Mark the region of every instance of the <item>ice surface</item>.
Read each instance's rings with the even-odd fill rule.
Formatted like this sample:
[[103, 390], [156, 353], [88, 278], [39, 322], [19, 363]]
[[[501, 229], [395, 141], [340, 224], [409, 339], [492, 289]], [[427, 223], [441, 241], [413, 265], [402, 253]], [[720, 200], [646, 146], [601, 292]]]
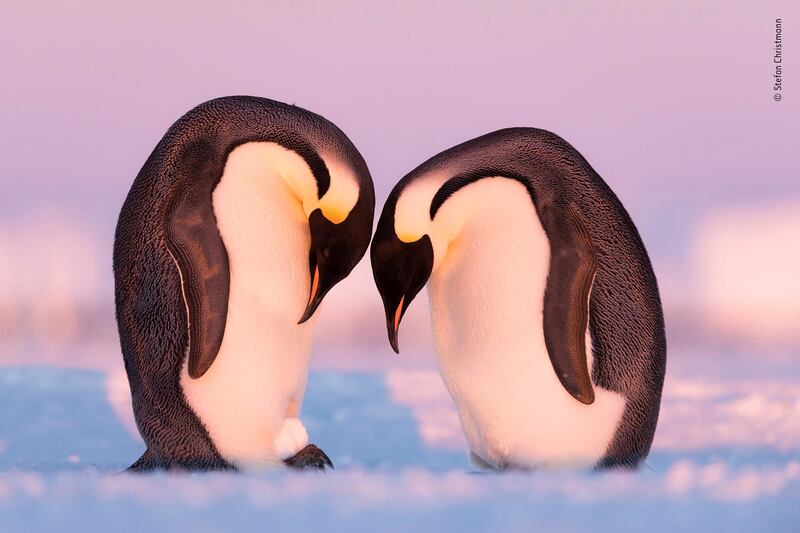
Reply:
[[661, 422], [648, 464], [637, 473], [543, 472], [498, 474], [478, 472], [468, 464], [456, 414], [434, 369], [394, 369], [364, 373], [332, 370], [312, 372], [302, 416], [312, 441], [328, 452], [337, 470], [324, 474], [277, 471], [240, 474], [161, 474], [142, 476], [119, 473], [143, 452], [143, 444], [129, 427], [119, 373], [52, 367], [0, 367], [0, 531], [60, 530], [107, 531], [176, 530], [209, 531], [255, 530], [392, 531], [505, 531], [666, 530], [800, 531], [800, 372], [794, 360], [772, 365], [769, 373], [750, 359], [705, 360], [700, 366], [687, 357], [671, 364], [663, 401]]

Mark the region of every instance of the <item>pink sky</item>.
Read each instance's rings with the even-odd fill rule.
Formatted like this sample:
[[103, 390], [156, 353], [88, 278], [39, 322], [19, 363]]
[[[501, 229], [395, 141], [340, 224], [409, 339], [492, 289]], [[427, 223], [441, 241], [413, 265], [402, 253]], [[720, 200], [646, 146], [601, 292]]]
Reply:
[[[252, 2], [138, 2], [128, 5], [96, 1], [66, 3], [4, 0], [0, 13], [0, 124], [0, 187], [0, 236], [24, 236], [31, 219], [64, 220], [87, 231], [96, 247], [93, 271], [98, 277], [98, 298], [110, 303], [111, 243], [117, 212], [137, 171], [168, 126], [189, 108], [209, 98], [229, 94], [253, 94], [295, 103], [336, 121], [361, 150], [375, 178], [379, 210], [390, 188], [402, 175], [428, 157], [456, 143], [506, 126], [537, 126], [559, 133], [581, 151], [621, 198], [641, 231], [664, 287], [687, 291], [681, 284], [698, 224], [715, 209], [800, 198], [800, 88], [799, 6], [796, 2], [641, 2], [564, 2], [454, 3], [404, 2], [389, 6], [371, 2]], [[784, 18], [784, 100], [772, 101], [774, 18]]]

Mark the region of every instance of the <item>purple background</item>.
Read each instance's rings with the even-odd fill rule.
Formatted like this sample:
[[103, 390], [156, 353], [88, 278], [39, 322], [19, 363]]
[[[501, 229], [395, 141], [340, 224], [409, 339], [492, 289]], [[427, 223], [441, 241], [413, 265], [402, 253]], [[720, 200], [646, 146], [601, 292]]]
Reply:
[[[111, 245], [116, 215], [135, 174], [167, 127], [188, 109], [205, 100], [227, 94], [253, 94], [298, 104], [336, 121], [360, 149], [373, 172], [379, 208], [393, 184], [418, 163], [453, 144], [505, 126], [537, 126], [557, 132], [580, 150], [620, 197], [640, 229], [659, 277], [671, 340], [722, 343], [782, 351], [800, 346], [800, 284], [796, 281], [800, 227], [799, 101], [800, 43], [796, 38], [796, 2], [673, 2], [657, 5], [634, 2], [513, 2], [496, 5], [413, 2], [377, 6], [372, 3], [237, 2], [221, 8], [212, 2], [139, 2], [129, 5], [100, 2], [6, 2], [0, 7], [0, 50], [3, 76], [0, 85], [0, 190], [0, 347], [0, 359], [39, 358], [64, 364], [119, 364], [112, 315]], [[387, 353], [379, 302], [364, 262], [354, 275], [331, 293], [320, 318], [317, 346], [360, 346]], [[772, 101], [774, 18], [784, 17], [784, 101]], [[428, 348], [427, 311], [420, 303], [413, 308], [401, 334], [404, 343]], [[347, 307], [347, 324], [340, 323], [331, 308]], [[87, 343], [99, 348], [93, 357], [84, 348]]]

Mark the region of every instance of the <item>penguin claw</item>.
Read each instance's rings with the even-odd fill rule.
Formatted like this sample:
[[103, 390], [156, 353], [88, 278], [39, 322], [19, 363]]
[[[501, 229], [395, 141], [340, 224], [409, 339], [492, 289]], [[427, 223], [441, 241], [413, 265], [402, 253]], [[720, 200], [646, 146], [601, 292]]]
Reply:
[[284, 462], [288, 467], [300, 470], [324, 470], [327, 468], [334, 469], [333, 463], [330, 459], [323, 451], [313, 444], [309, 444], [291, 458], [284, 460]]

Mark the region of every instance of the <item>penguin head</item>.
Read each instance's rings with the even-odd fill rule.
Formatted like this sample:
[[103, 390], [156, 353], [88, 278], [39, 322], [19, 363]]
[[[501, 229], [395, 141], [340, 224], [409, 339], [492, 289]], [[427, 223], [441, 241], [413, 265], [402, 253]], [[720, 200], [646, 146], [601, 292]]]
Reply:
[[414, 298], [426, 284], [432, 272], [434, 261], [434, 251], [430, 237], [426, 233], [413, 242], [405, 242], [397, 236], [392, 223], [385, 223], [384, 217], [382, 217], [371, 246], [371, 258], [374, 280], [383, 301], [390, 344], [396, 353], [399, 353], [398, 342], [398, 332], [400, 323], [405, 312]]
[[369, 244], [372, 224], [372, 209], [368, 208], [367, 203], [358, 202], [346, 218], [337, 222], [329, 220], [320, 208], [314, 209], [308, 216], [311, 240], [309, 259], [311, 286], [309, 298], [306, 308], [298, 324], [301, 324], [310, 319], [330, 289], [348, 275], [364, 255]]

